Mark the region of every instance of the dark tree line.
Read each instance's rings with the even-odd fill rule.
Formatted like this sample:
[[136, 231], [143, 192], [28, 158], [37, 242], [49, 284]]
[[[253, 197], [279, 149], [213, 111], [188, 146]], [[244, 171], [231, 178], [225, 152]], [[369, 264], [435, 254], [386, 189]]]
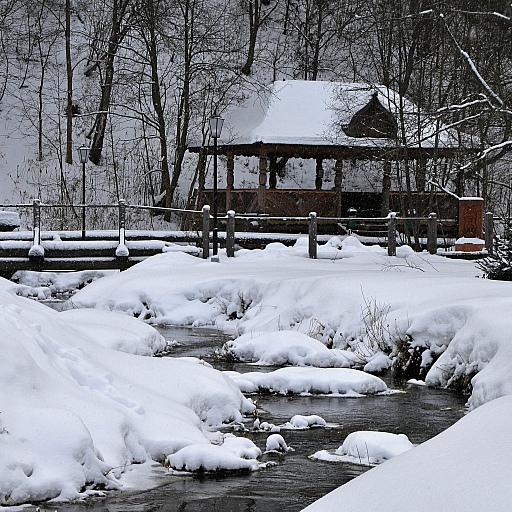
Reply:
[[190, 138], [207, 140], [207, 119], [214, 110], [221, 113], [273, 80], [288, 79], [353, 81], [384, 84], [454, 129], [481, 152], [471, 162], [448, 168], [435, 160], [427, 170], [422, 166], [402, 165], [394, 171], [395, 180], [409, 190], [429, 183], [440, 189], [451, 188], [455, 194], [480, 193], [490, 202], [508, 208], [511, 186], [509, 167], [511, 146], [512, 38], [511, 6], [506, 1], [412, 0], [111, 0], [76, 1], [62, 0], [1, 0], [0, 7], [0, 107], [7, 106], [11, 117], [18, 116], [21, 132], [38, 140], [35, 160], [43, 167], [50, 155], [58, 159], [54, 176], [61, 200], [72, 194], [73, 178], [70, 168], [74, 149], [87, 138], [91, 145], [90, 160], [105, 172], [97, 174], [98, 190], [117, 198], [124, 196], [168, 206], [187, 200], [177, 194], [186, 161], [186, 145]]

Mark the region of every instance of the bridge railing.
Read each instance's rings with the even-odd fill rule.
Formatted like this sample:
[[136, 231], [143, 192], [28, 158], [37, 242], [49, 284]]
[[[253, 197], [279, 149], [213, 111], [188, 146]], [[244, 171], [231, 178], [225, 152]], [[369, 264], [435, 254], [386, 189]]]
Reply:
[[[29, 231], [33, 229], [34, 209], [39, 208], [41, 229], [47, 231], [81, 231], [82, 215], [84, 208], [86, 215], [86, 226], [88, 232], [102, 230], [117, 229], [119, 204], [118, 202], [106, 204], [71, 204], [47, 203], [38, 199], [29, 202], [23, 203], [0, 204], [0, 231], [12, 230], [16, 227], [23, 231]], [[184, 230], [185, 226], [192, 230], [199, 224], [194, 218], [200, 219], [201, 211], [174, 208], [156, 207], [126, 203], [126, 224], [128, 229], [139, 230]], [[3, 228], [4, 220], [11, 222], [11, 218], [3, 218], [9, 213], [17, 215], [17, 224]]]
[[[234, 256], [236, 239], [243, 236], [235, 232], [237, 224], [242, 222], [267, 223], [275, 222], [307, 225], [309, 256], [317, 259], [318, 237], [318, 225], [324, 223], [342, 226], [349, 232], [365, 224], [379, 225], [383, 228], [379, 232], [380, 241], [386, 244], [390, 257], [396, 255], [397, 244], [402, 243], [404, 234], [411, 230], [419, 233], [417, 227], [421, 225], [425, 236], [427, 250], [432, 254], [437, 253], [439, 239], [438, 235], [439, 227], [447, 224], [453, 221], [438, 218], [434, 212], [427, 217], [399, 217], [392, 213], [386, 217], [376, 218], [364, 218], [352, 217], [334, 218], [318, 217], [314, 211], [307, 217], [274, 217], [258, 215], [236, 214], [233, 210], [218, 216], [225, 224], [225, 244], [228, 257]], [[121, 199], [118, 204], [100, 205], [67, 205], [45, 204], [35, 199], [32, 204], [0, 205], [0, 208], [17, 208], [30, 211], [32, 218], [32, 247], [29, 254], [34, 258], [45, 257], [41, 242], [43, 229], [47, 229], [45, 223], [46, 217], [42, 215], [43, 211], [59, 208], [92, 209], [109, 209], [117, 214], [117, 219], [110, 224], [118, 233], [118, 245], [115, 256], [121, 260], [130, 257], [127, 245], [128, 212], [144, 212], [155, 215], [175, 214], [195, 219], [190, 224], [195, 232], [193, 239], [202, 247], [202, 258], [209, 258], [211, 209], [206, 204], [201, 211], [130, 204]], [[493, 223], [492, 214], [486, 214], [486, 231], [485, 248], [492, 254], [492, 243]], [[92, 235], [86, 238], [93, 241]], [[154, 232], [150, 227], [149, 231]]]
[[[124, 237], [125, 230], [126, 216], [127, 209], [131, 209], [135, 211], [146, 211], [153, 215], [177, 214], [182, 217], [180, 224], [189, 228], [187, 231], [195, 233], [196, 237], [201, 239], [201, 245], [204, 259], [209, 256], [210, 206], [208, 205], [203, 206], [202, 210], [193, 210], [151, 206], [143, 205], [136, 205], [128, 204], [122, 200], [119, 203], [119, 214], [120, 244], [121, 242], [121, 229]], [[187, 216], [190, 221], [186, 222], [182, 218]]]
[[[149, 238], [155, 232], [176, 232], [176, 229], [169, 229], [169, 222], [151, 222], [156, 218], [166, 215], [170, 218], [174, 216], [174, 224], [189, 225], [189, 231], [180, 231], [175, 240], [200, 240], [203, 248], [209, 246], [209, 225], [210, 209], [207, 205], [201, 210], [191, 210], [175, 208], [155, 207], [128, 203], [122, 199], [116, 204], [47, 204], [35, 198], [31, 203], [9, 204], [0, 204], [0, 209], [4, 211], [16, 211], [19, 215], [19, 220], [16, 225], [6, 226], [5, 231], [11, 231], [17, 228], [24, 232], [32, 232], [31, 237], [32, 244], [28, 255], [33, 259], [44, 259], [44, 250], [42, 242], [43, 234], [45, 238], [51, 233], [55, 236], [55, 232], [69, 240], [80, 238], [80, 228], [82, 228], [81, 239], [89, 241], [98, 240], [108, 235], [109, 230], [113, 232], [110, 236], [118, 232], [118, 246], [115, 254], [118, 259], [127, 258], [129, 253], [126, 243], [128, 234], [137, 233], [139, 238]], [[102, 230], [98, 229], [98, 222], [93, 222], [92, 215], [101, 220]], [[99, 216], [97, 212], [108, 212], [108, 217], [104, 214]], [[86, 223], [85, 212], [89, 213]], [[145, 226], [141, 221], [146, 218]], [[146, 228], [141, 231], [141, 224]], [[28, 239], [25, 234], [23, 239]], [[132, 232], [127, 234], [128, 229]]]
[[311, 212], [308, 217], [275, 217], [242, 215], [238, 216], [232, 211], [226, 214], [226, 250], [228, 256], [234, 256], [235, 225], [237, 220], [270, 223], [284, 221], [297, 224], [308, 224], [308, 251], [310, 258], [317, 258], [318, 240], [318, 228], [319, 222], [342, 226], [345, 232], [349, 234], [359, 226], [371, 226], [371, 230], [367, 233], [366, 238], [375, 242], [384, 243], [387, 247], [388, 255], [392, 256], [396, 255], [397, 242], [401, 242], [401, 237], [405, 229], [399, 230], [399, 226], [404, 226], [406, 231], [421, 224], [425, 225], [426, 235], [426, 247], [429, 253], [436, 254], [438, 247], [438, 217], [434, 212], [427, 217], [398, 217], [392, 212], [386, 217], [374, 218], [350, 217], [330, 218], [317, 216], [316, 212]]

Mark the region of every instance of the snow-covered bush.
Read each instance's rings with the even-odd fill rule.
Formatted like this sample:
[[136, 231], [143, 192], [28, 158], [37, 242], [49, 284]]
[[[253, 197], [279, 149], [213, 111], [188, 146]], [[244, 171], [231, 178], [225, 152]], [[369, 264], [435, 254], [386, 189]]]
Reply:
[[512, 281], [512, 226], [508, 226], [503, 236], [497, 235], [494, 241], [494, 250], [493, 255], [486, 258], [477, 263], [477, 265], [483, 272], [485, 277], [493, 280]]

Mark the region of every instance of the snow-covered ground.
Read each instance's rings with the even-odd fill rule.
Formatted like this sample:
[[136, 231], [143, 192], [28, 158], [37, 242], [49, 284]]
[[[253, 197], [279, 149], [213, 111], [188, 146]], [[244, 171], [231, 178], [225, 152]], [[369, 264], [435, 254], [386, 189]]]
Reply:
[[[123, 485], [118, 480], [127, 467], [162, 460], [186, 447], [222, 444], [223, 436], [213, 428], [223, 423], [241, 421], [243, 413], [251, 413], [255, 406], [244, 397], [232, 381], [219, 372], [196, 360], [150, 357], [155, 352], [166, 347], [165, 340], [151, 327], [126, 315], [88, 310], [76, 310], [58, 313], [41, 304], [0, 291], [0, 322], [3, 335], [0, 339], [0, 387], [0, 504], [5, 505], [50, 499], [76, 499], [90, 488], [116, 489]], [[248, 466], [248, 461], [219, 446], [217, 457], [210, 462], [221, 467], [228, 459], [231, 468]]]
[[[474, 261], [452, 261], [440, 256], [414, 252], [406, 246], [400, 247], [396, 257], [388, 257], [385, 250], [377, 246], [365, 247], [353, 236], [342, 240], [335, 239], [319, 248], [319, 260], [307, 259], [307, 238], [300, 239], [293, 248], [277, 243], [270, 244], [263, 250], [241, 250], [231, 259], [221, 255], [220, 264], [181, 253], [168, 253], [153, 257], [120, 274], [104, 277], [87, 286], [72, 297], [70, 307], [112, 310], [140, 318], [149, 323], [199, 326], [212, 325], [240, 336], [225, 349], [243, 360], [268, 364], [309, 365], [327, 367], [356, 367], [373, 371], [382, 370], [412, 350], [427, 384], [445, 386], [463, 382], [477, 373], [469, 403], [471, 409], [512, 391], [511, 381], [506, 377], [510, 369], [502, 363], [508, 360], [510, 322], [508, 313], [512, 305], [512, 283], [483, 280]], [[293, 338], [286, 331], [298, 333]]]
[[[243, 413], [251, 413], [255, 405], [241, 394], [262, 389], [285, 393], [330, 393], [353, 396], [391, 392], [379, 377], [359, 370], [381, 370], [393, 364], [414, 364], [403, 354], [414, 354], [424, 384], [445, 386], [472, 380], [473, 391], [468, 400], [469, 413], [462, 421], [427, 443], [403, 452], [407, 440], [362, 432], [335, 455], [349, 455], [363, 443], [372, 448], [376, 461], [393, 457], [307, 509], [330, 512], [342, 501], [351, 510], [395, 510], [509, 510], [511, 469], [508, 427], [512, 413], [512, 316], [512, 283], [483, 280], [474, 262], [453, 260], [401, 248], [397, 257], [391, 258], [379, 247], [362, 247], [354, 237], [319, 248], [319, 260], [308, 260], [304, 241], [291, 248], [273, 243], [264, 250], [238, 251], [233, 259], [222, 255], [218, 263], [179, 253], [160, 254], [126, 271], [99, 278], [75, 294], [68, 303], [69, 310], [59, 313], [13, 293], [45, 297], [45, 287], [38, 287], [33, 275], [16, 285], [2, 279], [0, 297], [2, 340], [0, 414], [0, 501], [4, 505], [51, 498], [66, 499], [93, 492], [95, 487], [126, 488], [134, 462], [144, 467], [157, 460], [178, 470], [227, 468], [257, 470], [262, 450], [287, 449], [274, 428], [265, 447], [248, 446], [246, 440], [217, 432], [222, 422], [241, 422]], [[261, 364], [290, 366], [270, 373], [225, 374], [193, 359], [150, 357], [166, 345], [148, 324], [211, 325], [234, 334], [235, 340], [224, 347], [223, 355]], [[322, 419], [313, 415], [289, 420], [292, 427], [322, 425]]]

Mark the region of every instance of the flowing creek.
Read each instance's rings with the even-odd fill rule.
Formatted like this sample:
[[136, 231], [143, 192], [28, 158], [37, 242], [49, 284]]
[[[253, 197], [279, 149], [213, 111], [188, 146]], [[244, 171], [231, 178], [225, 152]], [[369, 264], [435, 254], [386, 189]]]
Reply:
[[[210, 477], [180, 476], [159, 472], [157, 487], [147, 491], [112, 493], [103, 498], [91, 498], [85, 503], [53, 505], [48, 509], [66, 512], [119, 512], [178, 511], [261, 512], [266, 511], [297, 512], [315, 500], [367, 470], [364, 466], [338, 462], [325, 462], [312, 460], [308, 457], [320, 449], [336, 450], [350, 432], [361, 430], [377, 430], [406, 434], [412, 443], [421, 443], [443, 431], [464, 415], [467, 397], [453, 392], [406, 385], [387, 377], [383, 378], [391, 389], [402, 389], [406, 393], [358, 398], [299, 396], [262, 396], [257, 398], [260, 419], [278, 425], [286, 423], [295, 414], [307, 415], [314, 414], [319, 415], [335, 427], [304, 430], [282, 430], [281, 435], [294, 450], [283, 455], [269, 454], [263, 456], [263, 460], [272, 460], [277, 464], [244, 476], [214, 476]], [[180, 342], [169, 355], [202, 357], [220, 370], [253, 371], [269, 371], [275, 368], [263, 368], [252, 365], [219, 363], [211, 357], [212, 351], [229, 339], [226, 335], [211, 330], [163, 327], [158, 329], [168, 340]], [[263, 451], [268, 433], [248, 431], [244, 433]], [[247, 429], [252, 427], [252, 419], [247, 419]]]

